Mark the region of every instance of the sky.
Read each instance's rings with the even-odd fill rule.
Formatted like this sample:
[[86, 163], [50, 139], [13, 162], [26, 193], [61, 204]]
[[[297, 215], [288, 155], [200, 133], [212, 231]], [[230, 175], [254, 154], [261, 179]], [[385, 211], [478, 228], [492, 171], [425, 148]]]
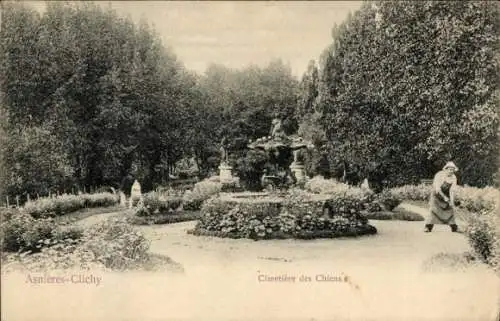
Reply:
[[[331, 30], [335, 23], [341, 23], [348, 14], [361, 6], [361, 2], [345, 1], [310, 1], [306, 2], [292, 1], [241, 1], [105, 1], [101, 1], [101, 5], [110, 6], [123, 16], [130, 16], [136, 23], [143, 19], [153, 26], [162, 38], [163, 43], [171, 48], [188, 69], [203, 73], [211, 63], [221, 64], [233, 68], [243, 68], [252, 64], [263, 67], [273, 59], [280, 58], [290, 66], [294, 75], [300, 77], [305, 71], [310, 60], [318, 60], [321, 53], [331, 42]], [[32, 5], [43, 10], [44, 2], [29, 1]]]

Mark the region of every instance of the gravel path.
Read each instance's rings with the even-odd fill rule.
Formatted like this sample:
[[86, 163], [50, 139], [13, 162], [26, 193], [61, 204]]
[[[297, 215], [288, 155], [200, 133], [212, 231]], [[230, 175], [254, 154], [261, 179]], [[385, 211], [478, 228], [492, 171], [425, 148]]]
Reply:
[[[138, 227], [150, 238], [153, 252], [167, 255], [184, 266], [186, 272], [181, 275], [164, 273], [154, 274], [103, 274], [103, 284], [98, 287], [45, 287], [41, 300], [40, 292], [23, 290], [23, 300], [13, 300], [5, 306], [24, 313], [22, 320], [42, 320], [39, 315], [56, 315], [62, 320], [309, 320], [468, 320], [495, 321], [500, 301], [500, 279], [482, 264], [467, 263], [463, 258], [463, 253], [471, 250], [463, 234], [451, 233], [447, 226], [436, 226], [432, 233], [423, 233], [424, 222], [372, 221], [379, 231], [377, 235], [349, 239], [317, 240], [277, 240], [267, 241], [233, 240], [187, 235], [186, 230], [194, 226], [194, 221], [168, 225]], [[82, 224], [92, 224], [106, 217], [100, 214], [98, 218], [86, 218]], [[426, 215], [424, 208], [405, 207]], [[37, 309], [27, 309], [38, 301]], [[65, 298], [78, 294], [78, 300]], [[49, 302], [63, 303], [71, 301], [71, 305], [57, 304]]]

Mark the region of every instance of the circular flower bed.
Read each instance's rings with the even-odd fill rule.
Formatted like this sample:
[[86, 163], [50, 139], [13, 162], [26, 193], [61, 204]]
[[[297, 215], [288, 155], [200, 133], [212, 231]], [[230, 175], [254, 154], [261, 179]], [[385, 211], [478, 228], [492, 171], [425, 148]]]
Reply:
[[293, 191], [283, 196], [263, 195], [259, 197], [231, 197], [227, 195], [211, 198], [203, 205], [199, 221], [194, 229], [188, 232], [194, 235], [199, 235], [234, 238], [267, 239], [276, 239], [295, 238], [302, 239], [348, 237], [370, 234], [375, 234], [376, 230], [360, 212], [363, 206], [346, 196], [343, 202], [325, 195], [317, 195], [301, 191]]

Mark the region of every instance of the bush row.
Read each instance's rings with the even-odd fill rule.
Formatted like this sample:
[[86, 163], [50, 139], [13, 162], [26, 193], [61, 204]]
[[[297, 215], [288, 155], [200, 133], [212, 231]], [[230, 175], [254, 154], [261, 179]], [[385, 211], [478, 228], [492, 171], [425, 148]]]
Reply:
[[424, 221], [425, 219], [423, 216], [417, 213], [406, 211], [400, 210], [395, 211], [388, 211], [368, 212], [363, 215], [370, 220], [389, 220], [410, 221]]
[[36, 218], [64, 215], [84, 208], [102, 207], [115, 205], [119, 203], [120, 199], [118, 195], [110, 193], [97, 193], [95, 194], [90, 194], [70, 195], [66, 194], [51, 198], [46, 197], [31, 201], [26, 203], [24, 207], [24, 211]]
[[312, 193], [330, 195], [334, 199], [340, 200], [336, 205], [334, 201], [332, 205], [335, 208], [341, 208], [345, 206], [342, 203], [346, 201], [356, 203], [355, 207], [358, 209], [362, 208], [364, 210], [368, 212], [376, 212], [384, 210], [391, 211], [401, 203], [402, 198], [397, 195], [386, 190], [376, 194], [372, 191], [368, 189], [355, 187], [342, 183], [332, 179], [326, 179], [318, 176], [308, 181], [305, 185], [306, 190]]
[[146, 216], [140, 216], [134, 215], [127, 218], [127, 220], [130, 224], [139, 225], [167, 224], [177, 223], [182, 222], [196, 220], [200, 217], [200, 212], [176, 212], [174, 213], [161, 214]]
[[113, 218], [95, 225], [90, 229], [84, 230], [78, 228], [66, 226], [51, 219], [35, 219], [24, 211], [11, 210], [7, 212], [2, 210], [2, 222], [0, 226], [0, 240], [2, 252], [7, 254], [7, 260], [2, 262], [5, 266], [13, 265], [18, 268], [24, 268], [30, 270], [38, 270], [74, 268], [84, 269], [97, 268], [120, 270], [135, 268], [141, 265], [148, 257], [149, 243], [145, 237], [122, 220]]
[[142, 199], [142, 203], [137, 211], [137, 216], [163, 215], [168, 212], [177, 211], [182, 205], [182, 209], [186, 211], [199, 211], [204, 201], [221, 192], [228, 191], [233, 191], [237, 188], [236, 183], [226, 184], [220, 183], [219, 178], [215, 176], [196, 183], [192, 190], [187, 190], [183, 193], [179, 194], [174, 190], [162, 190], [155, 192], [150, 192], [143, 195]]
[[[308, 239], [329, 238], [352, 237], [364, 235], [372, 235], [377, 233], [376, 228], [370, 225], [363, 225], [361, 226], [357, 226], [353, 228], [347, 229], [321, 230], [307, 231], [296, 231], [293, 233], [289, 233], [281, 231], [274, 231], [269, 233], [264, 237], [254, 239], [288, 239], [292, 238], [297, 239]], [[236, 232], [232, 232], [212, 231], [201, 228], [196, 228], [188, 231], [188, 234], [199, 236], [217, 237], [239, 239], [245, 237], [244, 234]]]
[[162, 213], [177, 210], [182, 204], [182, 198], [177, 196], [173, 196], [165, 195], [161, 193], [157, 192], [151, 192], [143, 195], [143, 204], [144, 210], [139, 215], [145, 216], [154, 214], [158, 213]]

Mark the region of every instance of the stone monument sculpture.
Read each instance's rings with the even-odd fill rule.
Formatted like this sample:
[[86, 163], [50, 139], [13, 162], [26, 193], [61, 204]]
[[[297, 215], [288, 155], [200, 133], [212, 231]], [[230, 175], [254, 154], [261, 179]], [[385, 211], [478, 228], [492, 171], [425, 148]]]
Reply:
[[136, 179], [132, 185], [131, 189], [130, 198], [129, 208], [131, 208], [141, 200], [142, 198], [141, 186], [137, 179]]
[[228, 152], [227, 147], [227, 138], [228, 137], [224, 136], [221, 141], [220, 148], [221, 158], [221, 162], [219, 168], [219, 174], [220, 182], [223, 183], [229, 183], [234, 181], [234, 178], [232, 176], [232, 168], [229, 164]]
[[[305, 167], [302, 161], [302, 151], [313, 147], [311, 143], [306, 141], [301, 137], [297, 135], [288, 136], [284, 131], [281, 120], [277, 118], [273, 120], [269, 136], [260, 138], [253, 142], [249, 142], [248, 148], [262, 150], [267, 152], [273, 164], [271, 164], [274, 168], [273, 173], [265, 173], [263, 176], [262, 181], [267, 181], [271, 180], [278, 181], [285, 181], [290, 178], [295, 183], [302, 183], [306, 181]], [[280, 156], [289, 154], [291, 152], [293, 156], [293, 161], [288, 169], [279, 169], [278, 163], [275, 163]], [[287, 173], [284, 178], [278, 173], [283, 171]]]

